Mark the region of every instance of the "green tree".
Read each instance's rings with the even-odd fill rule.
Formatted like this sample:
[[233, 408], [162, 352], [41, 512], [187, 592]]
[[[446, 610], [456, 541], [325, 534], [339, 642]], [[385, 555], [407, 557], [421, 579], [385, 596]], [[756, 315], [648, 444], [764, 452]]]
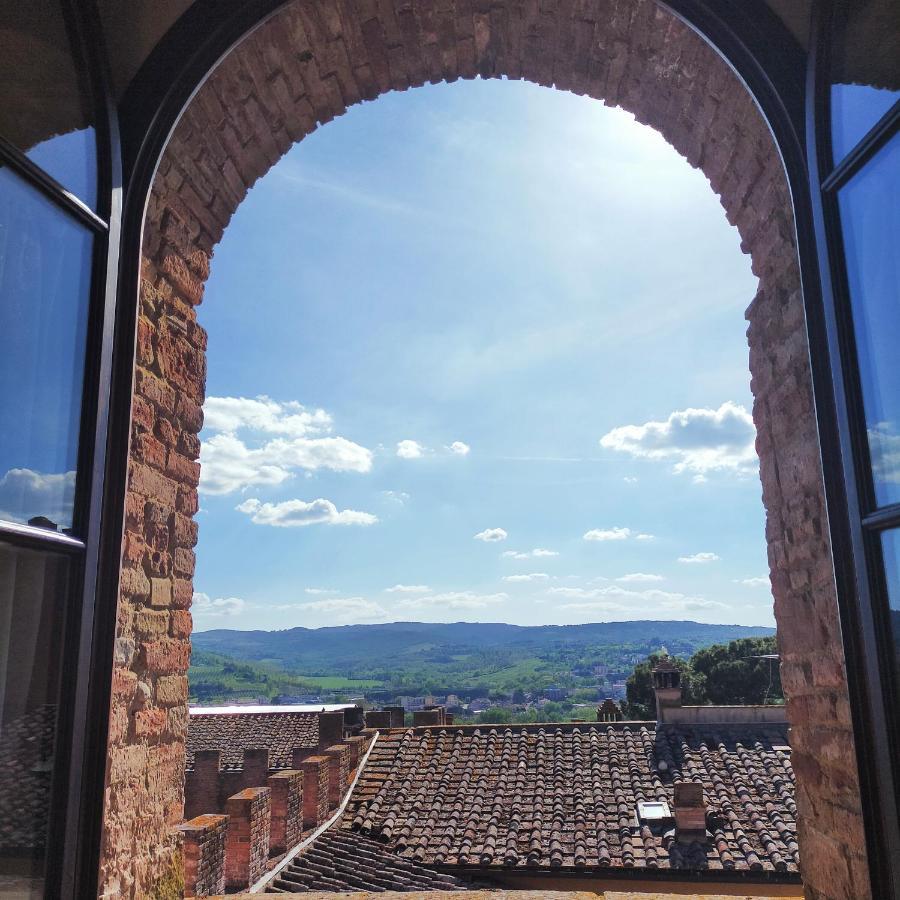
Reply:
[[[623, 706], [623, 712], [626, 718], [638, 720], [651, 720], [656, 718], [655, 698], [653, 688], [652, 669], [664, 658], [664, 654], [651, 653], [644, 662], [637, 664], [626, 682], [626, 700]], [[703, 675], [694, 671], [690, 662], [673, 656], [671, 660], [681, 674], [682, 696], [684, 704], [702, 704], [705, 699]]]
[[694, 671], [704, 678], [707, 702], [714, 704], [761, 704], [765, 702], [783, 702], [783, 696], [778, 659], [762, 659], [757, 657], [777, 652], [775, 638], [771, 637], [737, 639], [727, 644], [715, 644], [697, 651], [691, 658], [691, 665]]

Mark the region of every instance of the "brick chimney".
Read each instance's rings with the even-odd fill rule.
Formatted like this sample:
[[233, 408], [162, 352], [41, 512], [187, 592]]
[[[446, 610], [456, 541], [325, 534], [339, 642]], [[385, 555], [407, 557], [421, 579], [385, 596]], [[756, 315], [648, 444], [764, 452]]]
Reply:
[[701, 842], [706, 840], [706, 808], [704, 800], [703, 785], [695, 782], [676, 782], [674, 786], [674, 812], [676, 831], [676, 840], [687, 842], [697, 841]]
[[601, 706], [597, 707], [596, 716], [598, 722], [615, 722], [621, 720], [621, 711], [619, 707], [612, 698], [606, 698], [603, 702]]
[[669, 657], [665, 657], [655, 666], [652, 673], [653, 685], [656, 700], [657, 722], [664, 722], [664, 709], [682, 707], [682, 697], [681, 674]]

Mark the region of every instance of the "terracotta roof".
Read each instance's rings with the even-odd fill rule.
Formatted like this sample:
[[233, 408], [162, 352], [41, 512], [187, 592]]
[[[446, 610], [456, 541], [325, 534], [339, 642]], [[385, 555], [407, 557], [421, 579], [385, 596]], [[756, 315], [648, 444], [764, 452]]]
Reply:
[[319, 744], [318, 713], [268, 712], [263, 713], [191, 715], [189, 719], [186, 747], [186, 768], [193, 769], [194, 753], [199, 750], [222, 750], [222, 765], [226, 770], [243, 768], [243, 750], [248, 749], [270, 749], [269, 768], [290, 768], [292, 761], [292, 750], [296, 747], [314, 748]]
[[[518, 868], [564, 870], [623, 868], [714, 870], [763, 873], [793, 881], [798, 870], [793, 777], [786, 726], [660, 726], [653, 723], [601, 723], [584, 725], [441, 727], [382, 732], [355, 789], [345, 818], [353, 829], [381, 840], [402, 857], [438, 867]], [[662, 826], [639, 823], [635, 814], [638, 800], [666, 800], [673, 810], [673, 783], [684, 780], [703, 783], [709, 838], [704, 844], [675, 842], [671, 822]]]
[[450, 891], [465, 890], [466, 886], [458, 879], [393, 853], [383, 843], [350, 831], [343, 831], [336, 825], [324, 833], [308, 848], [301, 852], [289, 866], [278, 875], [266, 890], [271, 893], [299, 893], [311, 891], [414, 891]]

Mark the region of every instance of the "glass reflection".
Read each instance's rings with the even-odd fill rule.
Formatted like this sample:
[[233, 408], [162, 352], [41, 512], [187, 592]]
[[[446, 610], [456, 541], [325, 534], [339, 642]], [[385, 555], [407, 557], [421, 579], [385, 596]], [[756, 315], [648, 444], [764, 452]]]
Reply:
[[854, 324], [876, 500], [879, 506], [900, 502], [900, 252], [900, 137], [899, 133], [839, 193], [839, 202], [844, 238], [848, 280]]
[[882, 545], [886, 576], [894, 652], [895, 673], [900, 686], [900, 530], [895, 530], [885, 533], [882, 537]]
[[25, 2], [0, 3], [0, 83], [4, 85], [3, 100], [0, 109], [0, 134], [23, 152], [90, 207], [95, 208], [97, 193], [97, 167], [94, 119], [73, 57], [66, 27], [58, 0], [29, 0]]
[[900, 98], [900, 14], [896, 0], [859, 0], [851, 4], [840, 4], [844, 9], [844, 17], [838, 22], [833, 46], [831, 106], [833, 157], [836, 164], [848, 153]]
[[59, 700], [63, 628], [69, 575], [67, 561], [52, 555], [0, 545], [0, 759], [0, 874], [0, 894], [26, 898], [42, 896], [55, 743], [56, 710]]
[[9, 170], [0, 169], [0, 518], [50, 528], [69, 528], [72, 520], [91, 267], [92, 236]]

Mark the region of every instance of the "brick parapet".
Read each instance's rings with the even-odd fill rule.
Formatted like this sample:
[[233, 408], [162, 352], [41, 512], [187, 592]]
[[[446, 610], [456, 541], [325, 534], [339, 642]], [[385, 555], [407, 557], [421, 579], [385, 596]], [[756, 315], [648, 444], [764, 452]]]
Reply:
[[324, 823], [328, 819], [329, 803], [329, 776], [330, 760], [325, 756], [315, 755], [304, 758], [298, 767], [303, 772], [302, 802], [303, 814], [303, 829], [313, 828]]
[[177, 827], [182, 836], [182, 850], [184, 870], [184, 897], [217, 895], [225, 892], [225, 856], [227, 825], [227, 817], [223, 815], [201, 815]]
[[350, 762], [351, 750], [349, 745], [342, 743], [325, 749], [322, 754], [328, 761], [328, 805], [331, 810], [340, 804], [349, 782], [350, 772]]
[[834, 588], [790, 197], [777, 151], [753, 100], [716, 53], [688, 28], [647, 0], [617, 0], [612, 4], [529, 4], [496, 0], [488, 11], [454, 0], [422, 0], [413, 12], [393, 0], [376, 5], [315, 0], [288, 4], [227, 56], [194, 96], [166, 147], [146, 208], [129, 467], [113, 679], [101, 891], [146, 895], [176, 852], [167, 830], [181, 818], [191, 601], [196, 525], [199, 441], [206, 376], [206, 334], [196, 320], [213, 248], [248, 189], [296, 142], [358, 101], [432, 81], [506, 75], [581, 93], [624, 108], [655, 129], [709, 178], [760, 279], [758, 295], [748, 310], [751, 375], [778, 639], [798, 776], [798, 817], [804, 875], [810, 897], [869, 896], [851, 723]]
[[269, 776], [267, 784], [271, 791], [271, 819], [270, 852], [283, 852], [292, 847], [299, 841], [303, 827], [303, 807], [302, 803], [304, 774], [300, 771], [294, 770], [285, 770]]
[[254, 883], [265, 873], [269, 854], [271, 805], [271, 792], [267, 786], [246, 789], [228, 798], [226, 805], [227, 820], [225, 866], [226, 888], [244, 888]]

